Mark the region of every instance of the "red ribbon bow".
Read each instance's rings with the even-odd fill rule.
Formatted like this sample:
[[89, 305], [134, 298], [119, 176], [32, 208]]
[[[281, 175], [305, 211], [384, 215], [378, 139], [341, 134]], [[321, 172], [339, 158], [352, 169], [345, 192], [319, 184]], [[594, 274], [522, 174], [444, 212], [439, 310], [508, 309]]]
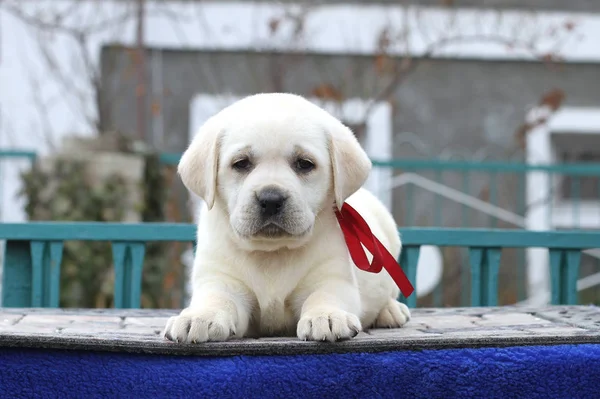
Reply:
[[[379, 273], [384, 267], [397, 285], [406, 299], [414, 292], [414, 288], [399, 264], [390, 253], [383, 245], [372, 233], [367, 223], [353, 207], [344, 202], [340, 211], [336, 210], [336, 216], [341, 228], [352, 259], [358, 268], [365, 271], [375, 273]], [[374, 256], [370, 264], [362, 245]]]

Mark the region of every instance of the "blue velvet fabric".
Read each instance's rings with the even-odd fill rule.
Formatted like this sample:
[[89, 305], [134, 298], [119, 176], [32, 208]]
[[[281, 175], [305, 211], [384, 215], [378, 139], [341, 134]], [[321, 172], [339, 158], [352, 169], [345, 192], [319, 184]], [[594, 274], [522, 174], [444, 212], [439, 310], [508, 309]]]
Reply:
[[409, 351], [317, 355], [205, 357], [168, 356], [80, 351], [36, 350], [0, 348], [0, 398], [237, 398], [476, 398], [600, 398], [600, 345], [580, 345]]

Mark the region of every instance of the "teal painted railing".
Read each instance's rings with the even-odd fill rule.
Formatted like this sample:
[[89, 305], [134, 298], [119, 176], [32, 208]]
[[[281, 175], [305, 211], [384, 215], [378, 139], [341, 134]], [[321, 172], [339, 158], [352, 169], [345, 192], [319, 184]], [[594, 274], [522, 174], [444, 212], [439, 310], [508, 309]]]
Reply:
[[[4, 166], [3, 161], [7, 160], [9, 161], [28, 160], [32, 164], [36, 159], [37, 155], [34, 151], [22, 150], [12, 150], [0, 149], [0, 222], [4, 221], [4, 202], [3, 204], [5, 186], [6, 178]], [[4, 262], [3, 261], [3, 255], [4, 254], [0, 253], [0, 263]], [[2, 250], [3, 246], [0, 238], [0, 251]]]
[[[401, 227], [486, 228], [506, 228], [525, 229], [527, 213], [542, 205], [547, 223], [557, 214], [556, 205], [560, 203], [562, 214], [566, 208], [574, 223], [566, 229], [579, 229], [581, 221], [588, 222], [582, 212], [584, 203], [596, 202], [600, 211], [600, 163], [538, 165], [510, 162], [481, 162], [463, 161], [399, 159], [387, 161], [373, 160], [374, 168], [388, 168], [393, 170], [392, 186], [383, 190], [392, 190], [393, 197], [392, 206], [395, 217]], [[504, 256], [504, 261], [516, 277], [515, 298], [520, 301], [526, 298], [526, 254], [524, 248], [517, 248], [509, 255]], [[469, 303], [468, 291], [461, 288], [469, 284], [469, 264], [472, 254], [464, 249], [457, 252], [461, 267], [460, 276], [449, 276], [451, 282], [460, 281], [460, 304], [465, 305]], [[526, 193], [528, 176], [544, 176], [550, 183], [544, 196], [528, 203]], [[446, 303], [444, 290], [450, 291], [453, 287], [446, 283], [436, 285], [431, 302], [435, 306], [441, 306]], [[600, 260], [585, 255], [582, 262], [585, 276], [600, 272]], [[163, 153], [160, 158], [163, 164], [172, 166], [178, 164], [181, 154], [176, 153]], [[600, 302], [600, 285], [590, 293], [596, 302]], [[383, 187], [390, 183], [381, 181]]]
[[[443, 227], [485, 227], [496, 228], [501, 221], [515, 228], [523, 228], [525, 223], [524, 219], [527, 209], [542, 205], [547, 205], [547, 218], [551, 218], [555, 204], [566, 199], [557, 197], [559, 189], [566, 196], [571, 209], [575, 229], [580, 228], [582, 203], [584, 194], [600, 204], [600, 164], [590, 163], [539, 165], [510, 162], [486, 162], [402, 159], [389, 161], [373, 160], [374, 169], [394, 169], [396, 177], [401, 173], [412, 173], [419, 174], [427, 184], [420, 184], [423, 194], [416, 200], [415, 187], [419, 188], [419, 182], [410, 179], [394, 184], [394, 178], [390, 190], [401, 189], [403, 196], [403, 206], [400, 223], [404, 226]], [[533, 173], [544, 174], [551, 183], [543, 201], [532, 204], [526, 204], [526, 192], [527, 176]], [[417, 213], [417, 205], [425, 193], [434, 197], [432, 211], [423, 218]], [[176, 165], [179, 161], [181, 153], [162, 153], [159, 158], [164, 165]], [[450, 203], [461, 207], [460, 212], [452, 212], [452, 221], [444, 217], [443, 208]], [[487, 222], [482, 225], [473, 219], [474, 212], [486, 217]], [[449, 195], [444, 199], [444, 192], [465, 194], [463, 196]], [[477, 202], [482, 208], [471, 206], [468, 202]], [[389, 182], [380, 182], [386, 186]]]
[[[600, 164], [590, 163], [539, 165], [510, 162], [484, 162], [433, 160], [373, 160], [374, 168], [392, 168], [394, 175], [390, 189], [394, 195], [393, 210], [398, 222], [402, 226], [481, 228], [527, 228], [527, 217], [535, 211], [543, 210], [542, 215], [549, 230], [559, 229], [600, 228], [594, 220], [600, 220]], [[510, 256], [504, 256], [507, 267], [515, 268], [517, 301], [525, 299], [526, 254], [524, 249], [515, 249]], [[583, 276], [589, 276], [600, 272], [600, 260], [586, 254], [582, 260]], [[541, 179], [548, 185], [540, 192], [535, 192], [536, 198], [526, 198], [528, 179]], [[471, 254], [464, 250], [459, 252], [463, 269], [460, 273], [461, 287], [468, 284], [468, 265]], [[446, 297], [443, 291], [452, 288], [448, 283], [437, 285], [433, 294], [433, 306], [441, 306]], [[587, 293], [590, 300], [600, 302], [600, 286]], [[460, 289], [460, 303], [464, 305], [468, 303], [467, 291]], [[553, 224], [560, 214], [565, 225]], [[592, 219], [590, 212], [595, 212]], [[454, 275], [450, 279], [456, 281]]]
[[182, 155], [181, 153], [160, 153], [159, 158], [160, 162], [164, 165], [176, 166], [179, 162], [180, 159]]
[[27, 150], [4, 150], [0, 149], [0, 159], [6, 158], [5, 159], [13, 158], [17, 159], [21, 158], [28, 159], [32, 161], [36, 159], [37, 155], [36, 152]]
[[[526, 204], [526, 180], [529, 173], [544, 174], [551, 183], [542, 203], [532, 205], [548, 205], [548, 218], [552, 217], [552, 210], [556, 201], [566, 200], [558, 196], [559, 189], [566, 196], [572, 205], [574, 224], [573, 228], [579, 228], [579, 213], [584, 194], [596, 201], [600, 201], [600, 164], [592, 163], [537, 165], [509, 162], [486, 162], [427, 160], [393, 160], [387, 161], [373, 160], [374, 168], [390, 168], [396, 171], [418, 173], [425, 176], [435, 184], [458, 190], [475, 198], [485, 197], [485, 203], [507, 210], [523, 217], [527, 207], [533, 206], [530, 204]], [[414, 201], [414, 191], [406, 190], [407, 209], [406, 221], [409, 226], [417, 223], [412, 205]], [[467, 214], [464, 201], [460, 227], [470, 227], [471, 221]], [[518, 218], [505, 217], [503, 221], [516, 227], [523, 227]], [[489, 213], [489, 227], [495, 227], [502, 218]], [[443, 222], [440, 214], [434, 214], [434, 221], [428, 221], [431, 225], [440, 226]], [[173, 155], [167, 155], [164, 161], [174, 161]], [[435, 192], [437, 202], [443, 194]], [[586, 192], [582, 193], [583, 186], [588, 186]], [[417, 184], [413, 183], [405, 185], [409, 188]], [[507, 199], [507, 186], [511, 186]], [[500, 198], [504, 188], [504, 198]]]
[[[155, 241], [170, 241], [191, 242], [195, 240], [195, 225], [188, 224], [147, 223], [148, 224], [39, 222], [18, 224], [0, 224], [0, 240], [6, 240], [4, 263], [2, 307], [59, 307], [60, 279], [63, 241], [108, 241], [112, 243], [113, 261], [115, 269], [114, 302], [117, 308], [140, 308], [141, 284], [145, 243]], [[459, 247], [467, 248], [469, 253], [471, 277], [471, 306], [493, 306], [498, 304], [498, 277], [502, 248], [544, 247], [549, 249], [551, 262], [552, 304], [575, 304], [577, 300], [576, 284], [579, 273], [580, 254], [582, 250], [597, 247], [600, 242], [600, 232], [571, 231], [567, 232], [540, 232], [504, 230], [418, 228], [401, 229], [404, 246], [400, 262], [411, 281], [415, 284], [420, 247], [424, 245]], [[416, 306], [416, 294], [404, 299], [412, 307]]]

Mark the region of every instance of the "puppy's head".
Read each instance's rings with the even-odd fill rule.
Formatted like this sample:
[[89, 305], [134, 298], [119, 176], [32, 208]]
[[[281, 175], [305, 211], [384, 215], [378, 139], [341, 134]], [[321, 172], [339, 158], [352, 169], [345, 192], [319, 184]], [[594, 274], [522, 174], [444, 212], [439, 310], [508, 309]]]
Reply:
[[185, 186], [204, 200], [210, 211], [216, 203], [218, 210], [228, 217], [232, 236], [242, 248], [249, 250], [274, 250], [284, 247], [292, 248], [302, 246], [311, 238], [317, 215], [323, 210], [332, 211], [334, 204], [340, 208], [346, 198], [359, 189], [365, 181], [371, 168], [371, 162], [350, 130], [330, 114], [301, 97], [289, 94], [258, 94], [241, 100], [226, 108], [208, 120], [196, 135], [182, 157], [178, 169]]

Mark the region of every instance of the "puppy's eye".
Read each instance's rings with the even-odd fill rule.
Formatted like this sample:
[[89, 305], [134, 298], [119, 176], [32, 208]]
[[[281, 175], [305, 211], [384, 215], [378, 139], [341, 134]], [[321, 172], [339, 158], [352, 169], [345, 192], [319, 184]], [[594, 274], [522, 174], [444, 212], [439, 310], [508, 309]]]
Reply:
[[315, 167], [314, 163], [306, 159], [299, 159], [295, 162], [295, 166], [298, 171], [303, 172], [308, 172], [312, 171]]
[[248, 158], [244, 158], [237, 161], [232, 164], [233, 169], [240, 171], [245, 171], [249, 169], [250, 169], [251, 165], [250, 161]]

